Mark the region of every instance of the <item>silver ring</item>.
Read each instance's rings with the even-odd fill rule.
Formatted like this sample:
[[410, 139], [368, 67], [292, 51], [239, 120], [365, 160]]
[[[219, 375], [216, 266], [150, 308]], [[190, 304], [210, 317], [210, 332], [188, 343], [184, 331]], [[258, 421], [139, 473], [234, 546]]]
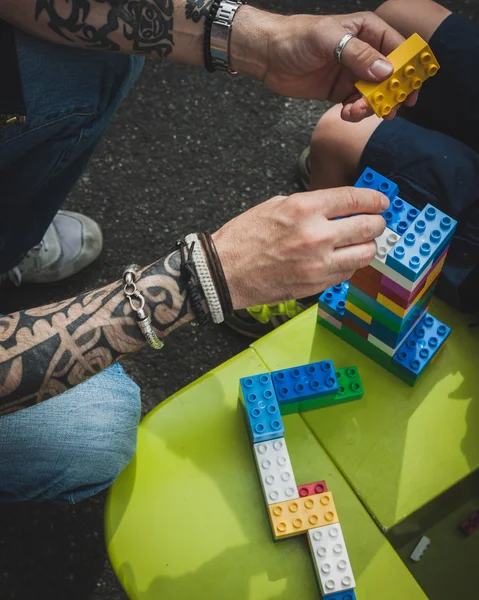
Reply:
[[344, 49], [350, 40], [356, 36], [354, 34], [349, 32], [349, 33], [345, 34], [338, 43], [334, 51], [334, 58], [341, 62], [341, 57]]

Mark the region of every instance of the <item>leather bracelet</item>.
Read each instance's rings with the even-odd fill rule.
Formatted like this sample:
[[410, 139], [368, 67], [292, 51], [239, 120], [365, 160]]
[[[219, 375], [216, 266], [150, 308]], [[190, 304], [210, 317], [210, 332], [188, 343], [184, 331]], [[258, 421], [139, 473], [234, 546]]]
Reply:
[[195, 314], [197, 322], [200, 326], [207, 327], [213, 322], [210, 314], [205, 308], [206, 303], [201, 284], [198, 277], [193, 259], [193, 244], [189, 247], [184, 239], [179, 239], [175, 244], [174, 248], [180, 252], [181, 263], [180, 268], [180, 272], [183, 278], [192, 309]]
[[200, 236], [211, 270], [212, 276], [215, 282], [219, 297], [221, 302], [224, 315], [233, 315], [233, 307], [229, 289], [221, 262], [217, 252], [217, 250], [212, 237], [210, 233], [205, 233]]
[[211, 31], [212, 25], [221, 4], [221, 0], [213, 0], [210, 6], [209, 12], [205, 19], [204, 32], [204, 44], [203, 48], [204, 56], [204, 63], [205, 67], [208, 72], [212, 73], [216, 71], [216, 69], [213, 64], [211, 53], [210, 45], [211, 37]]

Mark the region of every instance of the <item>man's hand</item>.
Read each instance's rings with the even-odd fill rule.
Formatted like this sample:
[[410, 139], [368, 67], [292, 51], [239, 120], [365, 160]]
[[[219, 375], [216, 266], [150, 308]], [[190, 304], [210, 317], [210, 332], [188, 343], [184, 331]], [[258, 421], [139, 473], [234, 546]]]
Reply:
[[[385, 230], [385, 221], [380, 215], [389, 205], [388, 199], [378, 192], [359, 188], [337, 188], [330, 190], [325, 190], [295, 194], [289, 197], [276, 197], [254, 207], [226, 224], [213, 236], [223, 266], [235, 309], [261, 304], [310, 296], [350, 278], [357, 269], [367, 266], [375, 256], [376, 246], [374, 240]], [[335, 221], [335, 217], [346, 217]]]
[[[271, 90], [284, 96], [307, 98], [343, 103], [342, 118], [348, 121], [359, 121], [373, 114], [372, 110], [354, 87], [354, 83], [361, 79], [373, 82], [379, 82], [389, 78], [393, 68], [385, 56], [402, 43], [405, 39], [374, 13], [364, 12], [348, 15], [326, 16], [300, 15], [287, 17], [269, 15], [248, 7], [242, 7], [237, 13], [238, 25], [235, 36], [234, 27], [231, 48], [234, 67], [260, 77]], [[334, 51], [339, 41], [348, 31], [357, 36], [348, 42], [342, 54], [341, 63], [334, 58]], [[247, 48], [262, 49], [258, 54], [263, 57], [263, 61], [250, 62], [242, 58]], [[410, 107], [417, 101], [417, 92], [413, 92], [404, 103]], [[396, 115], [399, 105], [385, 119], [392, 119]], [[251, 37], [247, 44], [243, 39], [248, 30]], [[255, 32], [256, 27], [260, 33]]]

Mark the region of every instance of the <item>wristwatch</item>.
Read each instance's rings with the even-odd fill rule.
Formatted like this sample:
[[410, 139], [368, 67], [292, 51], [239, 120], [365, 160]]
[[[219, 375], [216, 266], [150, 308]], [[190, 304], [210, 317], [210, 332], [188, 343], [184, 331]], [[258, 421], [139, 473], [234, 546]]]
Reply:
[[237, 10], [241, 5], [247, 3], [242, 1], [222, 0], [211, 26], [210, 49], [213, 67], [217, 70], [235, 73], [230, 69], [229, 60], [229, 47], [230, 43], [233, 19]]

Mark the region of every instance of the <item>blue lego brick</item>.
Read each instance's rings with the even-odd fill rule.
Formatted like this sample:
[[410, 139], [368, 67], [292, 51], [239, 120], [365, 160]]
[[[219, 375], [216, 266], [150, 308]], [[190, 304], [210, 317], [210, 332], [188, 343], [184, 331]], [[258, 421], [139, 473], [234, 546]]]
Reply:
[[351, 590], [347, 590], [338, 592], [332, 594], [328, 594], [323, 596], [322, 597], [323, 600], [356, 600], [356, 596], [354, 591], [352, 588]]
[[272, 374], [272, 379], [277, 398], [279, 405], [298, 402], [330, 395], [335, 395], [338, 391], [339, 387], [334, 366], [331, 360], [326, 360], [296, 367], [275, 371]]
[[418, 378], [440, 349], [445, 343], [451, 332], [450, 328], [429, 314], [425, 314], [417, 324], [398, 349], [394, 355], [392, 361], [400, 370], [413, 378]]
[[362, 188], [366, 188], [376, 190], [381, 192], [388, 197], [391, 202], [398, 194], [399, 190], [399, 186], [370, 168], [366, 168], [353, 187]]
[[420, 211], [407, 202], [397, 196], [391, 203], [389, 208], [382, 215], [386, 221], [387, 227], [399, 235], [402, 236], [419, 215]]
[[277, 400], [270, 373], [265, 373], [240, 379], [240, 397], [243, 403], [249, 427], [248, 430], [253, 443], [284, 437], [284, 429]]
[[449, 242], [455, 230], [456, 221], [428, 203], [386, 257], [386, 264], [411, 281], [416, 281], [427, 267]]
[[319, 296], [318, 305], [328, 314], [341, 321], [342, 316], [344, 315], [346, 299], [349, 289], [349, 282], [344, 282], [326, 290]]

